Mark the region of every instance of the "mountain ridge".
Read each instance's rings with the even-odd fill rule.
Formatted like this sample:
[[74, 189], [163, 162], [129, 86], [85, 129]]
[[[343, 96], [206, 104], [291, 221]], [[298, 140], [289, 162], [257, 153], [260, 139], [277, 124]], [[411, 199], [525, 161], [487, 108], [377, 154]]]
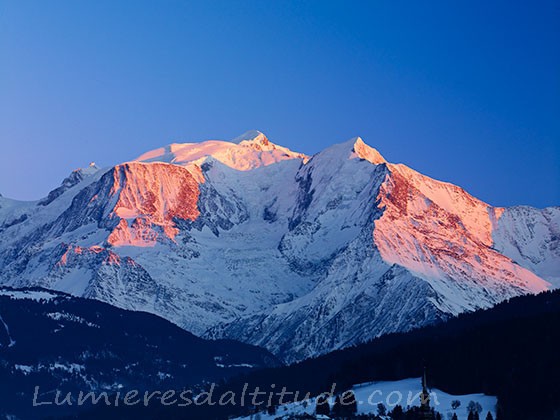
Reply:
[[[17, 415], [17, 418], [59, 418], [84, 409], [77, 406], [75, 399], [79, 391], [88, 392], [125, 393], [131, 390], [179, 389], [189, 387], [194, 390], [201, 389], [211, 381], [219, 382], [249, 370], [280, 365], [279, 361], [266, 350], [230, 340], [212, 341], [202, 339], [153, 314], [122, 310], [103, 302], [76, 297], [65, 293], [39, 288], [16, 289], [0, 287], [0, 391], [0, 416]], [[57, 391], [74, 394], [73, 407], [53, 405], [33, 406], [31, 401], [50, 399]], [[40, 395], [34, 397], [35, 386], [40, 388]]]

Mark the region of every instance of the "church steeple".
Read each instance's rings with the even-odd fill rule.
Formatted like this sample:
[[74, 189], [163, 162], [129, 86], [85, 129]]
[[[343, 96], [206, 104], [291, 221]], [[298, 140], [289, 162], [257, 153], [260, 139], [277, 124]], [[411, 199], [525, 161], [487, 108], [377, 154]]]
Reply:
[[429, 402], [430, 398], [429, 393], [427, 387], [426, 373], [426, 369], [424, 365], [422, 381], [422, 383], [421, 406], [423, 407], [425, 406], [429, 408]]
[[422, 380], [422, 392], [420, 398], [420, 414], [422, 419], [433, 419], [433, 413], [430, 407], [430, 395], [428, 391], [427, 384], [427, 379], [426, 368], [424, 365]]

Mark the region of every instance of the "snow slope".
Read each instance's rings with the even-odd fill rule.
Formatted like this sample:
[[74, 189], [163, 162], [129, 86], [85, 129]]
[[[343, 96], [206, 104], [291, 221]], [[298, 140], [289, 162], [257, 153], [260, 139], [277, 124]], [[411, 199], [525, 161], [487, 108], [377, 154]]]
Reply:
[[517, 206], [510, 208], [502, 209], [497, 220], [493, 220], [493, 245], [496, 250], [509, 257], [551, 283], [556, 287], [560, 287], [560, 277], [559, 273], [560, 259], [560, 207], [552, 207], [541, 210], [526, 206]]
[[[421, 378], [411, 378], [403, 380], [375, 382], [356, 385], [352, 387], [358, 406], [357, 414], [378, 414], [378, 404], [383, 404], [389, 412], [397, 405], [401, 405], [405, 409], [409, 407], [420, 406], [420, 395], [422, 391]], [[467, 408], [470, 401], [478, 402], [482, 406], [481, 418], [485, 418], [486, 414], [490, 411], [495, 419], [497, 398], [493, 396], [489, 396], [482, 394], [452, 395], [438, 389], [434, 388], [430, 390], [430, 406], [442, 414], [443, 419], [451, 418], [453, 412], [457, 414], [459, 420], [466, 420], [468, 416]], [[315, 416], [316, 398], [309, 398], [306, 403], [302, 402], [286, 404], [278, 407], [275, 414], [270, 415], [265, 412], [260, 413], [261, 420], [274, 420], [285, 416], [307, 414]], [[452, 401], [459, 401], [460, 405], [455, 411], [451, 406]], [[328, 398], [331, 408], [334, 403], [334, 395]], [[248, 416], [237, 419], [250, 420], [252, 416]]]

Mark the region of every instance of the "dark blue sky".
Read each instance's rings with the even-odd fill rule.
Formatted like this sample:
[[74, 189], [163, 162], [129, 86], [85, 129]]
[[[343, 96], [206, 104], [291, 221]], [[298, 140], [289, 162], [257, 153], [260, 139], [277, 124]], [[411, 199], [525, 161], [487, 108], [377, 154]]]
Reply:
[[492, 205], [528, 204], [540, 207], [560, 204], [560, 2], [554, 1], [375, 2], [343, 1], [246, 2], [228, 1], [48, 1], [0, 0], [0, 194], [21, 199], [39, 198], [58, 185], [70, 170], [94, 161], [103, 166], [115, 164], [167, 143], [232, 138], [251, 128], [264, 131], [273, 142], [310, 154], [358, 134], [390, 160], [404, 163], [432, 177], [456, 183]]

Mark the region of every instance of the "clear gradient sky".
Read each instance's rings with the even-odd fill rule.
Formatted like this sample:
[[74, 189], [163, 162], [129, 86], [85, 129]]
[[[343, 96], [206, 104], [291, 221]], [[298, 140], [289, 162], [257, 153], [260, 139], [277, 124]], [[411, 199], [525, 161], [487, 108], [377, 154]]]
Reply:
[[526, 204], [535, 206], [560, 205], [560, 3], [556, 1], [361, 2], [357, 1], [248, 1], [0, 0], [0, 193], [10, 198], [37, 199], [52, 189], [72, 170], [95, 160], [101, 167], [116, 164], [168, 143], [232, 138], [252, 128], [264, 131], [273, 142], [310, 154], [359, 134], [390, 161], [404, 163], [432, 177], [456, 183], [492, 205]]

